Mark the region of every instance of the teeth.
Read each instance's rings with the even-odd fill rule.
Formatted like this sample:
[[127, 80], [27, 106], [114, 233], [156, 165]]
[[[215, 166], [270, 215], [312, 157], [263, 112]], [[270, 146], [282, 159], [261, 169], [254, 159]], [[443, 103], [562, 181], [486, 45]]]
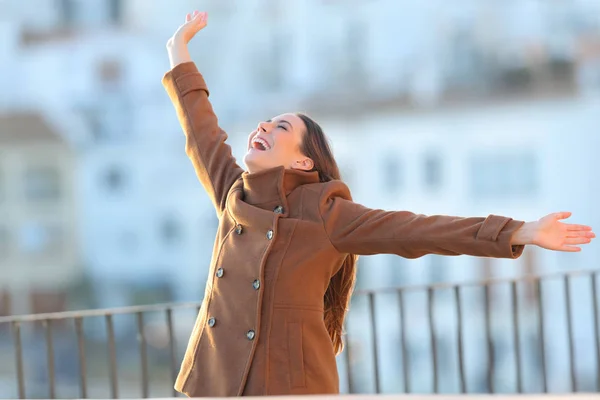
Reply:
[[269, 150], [271, 148], [269, 144], [263, 139], [259, 137], [255, 137], [252, 141], [253, 143], [256, 142], [261, 144], [264, 146], [265, 150]]

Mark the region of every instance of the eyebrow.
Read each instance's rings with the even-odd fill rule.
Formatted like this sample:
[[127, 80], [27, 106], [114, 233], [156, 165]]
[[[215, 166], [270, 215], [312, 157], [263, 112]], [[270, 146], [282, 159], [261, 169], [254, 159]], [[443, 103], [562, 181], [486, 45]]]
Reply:
[[[281, 123], [285, 123], [289, 125], [292, 130], [293, 130], [293, 125], [289, 122], [287, 120], [283, 120], [283, 119], [276, 122]], [[265, 122], [269, 123], [274, 122], [270, 119], [269, 119]]]
[[285, 123], [289, 125], [291, 129], [292, 128], [293, 130], [293, 127], [291, 123], [285, 120], [281, 120], [278, 122], [283, 123]]

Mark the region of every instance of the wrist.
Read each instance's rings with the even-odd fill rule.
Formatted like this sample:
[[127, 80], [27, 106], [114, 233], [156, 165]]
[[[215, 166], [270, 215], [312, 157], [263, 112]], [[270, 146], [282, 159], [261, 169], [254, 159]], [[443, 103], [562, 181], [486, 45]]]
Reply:
[[166, 46], [169, 51], [183, 48], [187, 46], [187, 44], [183, 38], [178, 34], [177, 33], [170, 37], [167, 42], [167, 46]]
[[535, 244], [535, 240], [537, 228], [536, 227], [536, 222], [526, 222], [518, 229], [514, 233], [511, 239], [511, 245], [531, 245]]
[[182, 63], [191, 61], [191, 57], [188, 50], [187, 45], [181, 38], [174, 36], [167, 43], [167, 51], [170, 63], [171, 69], [178, 65]]

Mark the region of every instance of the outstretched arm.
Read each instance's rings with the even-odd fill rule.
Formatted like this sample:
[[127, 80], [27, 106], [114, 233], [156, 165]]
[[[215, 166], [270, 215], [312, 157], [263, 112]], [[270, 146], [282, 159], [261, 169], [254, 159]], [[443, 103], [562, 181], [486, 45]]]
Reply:
[[237, 164], [232, 154], [230, 146], [226, 144], [227, 134], [218, 126], [218, 120], [208, 99], [209, 93], [205, 81], [191, 60], [187, 46], [188, 42], [199, 31], [206, 26], [206, 14], [196, 12], [192, 15], [188, 14], [185, 22], [167, 43], [167, 48], [172, 69], [164, 75], [162, 82], [174, 106], [180, 123], [186, 138], [186, 153], [192, 162], [198, 177], [219, 214], [224, 210], [226, 197], [229, 189], [243, 171]]
[[581, 243], [588, 243], [592, 236], [591, 228], [578, 225], [559, 224], [557, 217], [553, 215], [534, 223], [527, 223], [500, 216], [476, 217], [465, 218], [441, 215], [431, 216], [420, 215], [405, 211], [389, 211], [370, 209], [351, 201], [349, 193], [345, 185], [340, 182], [333, 182], [324, 188], [321, 198], [321, 214], [324, 226], [332, 244], [341, 252], [361, 255], [382, 254], [380, 253], [394, 254], [407, 258], [417, 258], [427, 254], [452, 255], [465, 255], [501, 258], [519, 258], [526, 244], [534, 244], [555, 250], [574, 251], [564, 246]]

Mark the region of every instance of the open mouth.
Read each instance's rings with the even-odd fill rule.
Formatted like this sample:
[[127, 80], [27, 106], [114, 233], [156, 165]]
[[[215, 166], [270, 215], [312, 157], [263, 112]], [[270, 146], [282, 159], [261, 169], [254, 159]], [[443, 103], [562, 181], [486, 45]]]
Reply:
[[269, 143], [265, 140], [259, 137], [256, 137], [252, 139], [251, 143], [251, 147], [254, 149], [261, 151], [266, 151], [271, 149], [271, 147]]

